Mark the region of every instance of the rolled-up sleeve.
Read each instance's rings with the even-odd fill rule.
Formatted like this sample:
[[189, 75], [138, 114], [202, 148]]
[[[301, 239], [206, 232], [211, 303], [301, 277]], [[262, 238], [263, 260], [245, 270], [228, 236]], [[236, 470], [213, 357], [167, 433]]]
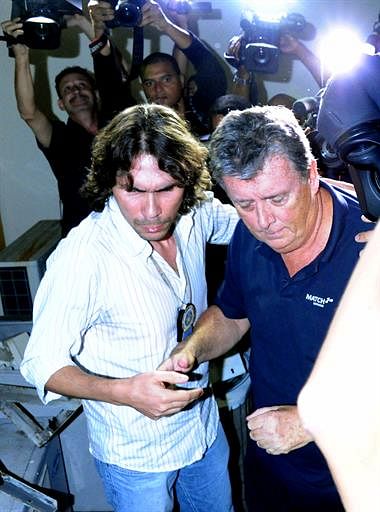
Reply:
[[46, 383], [52, 375], [62, 368], [75, 365], [72, 358], [80, 352], [83, 335], [96, 315], [96, 276], [94, 271], [94, 264], [88, 250], [82, 246], [71, 245], [64, 240], [48, 260], [47, 270], [42, 280], [36, 295], [33, 312], [33, 327], [20, 369], [22, 376], [35, 387], [40, 398], [45, 404], [61, 396], [45, 390]]

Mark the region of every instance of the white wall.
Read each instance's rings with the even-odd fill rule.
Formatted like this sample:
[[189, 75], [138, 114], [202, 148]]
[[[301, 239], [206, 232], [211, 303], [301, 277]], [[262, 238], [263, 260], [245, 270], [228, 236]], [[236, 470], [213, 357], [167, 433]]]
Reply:
[[[46, 219], [59, 218], [59, 202], [55, 180], [46, 161], [37, 148], [32, 133], [18, 117], [13, 91], [13, 59], [8, 58], [8, 51], [4, 43], [0, 47], [0, 211], [6, 243], [10, 243], [39, 220]], [[308, 22], [314, 25], [317, 34], [314, 39], [305, 43], [312, 49], [316, 50], [320, 39], [330, 26], [340, 23], [351, 23], [365, 39], [372, 30], [373, 23], [377, 20], [380, 6], [376, 0], [297, 0], [292, 11], [303, 14]], [[66, 66], [76, 64], [92, 68], [85, 36], [77, 34], [73, 31], [63, 30], [61, 49], [54, 51], [34, 51], [33, 58], [41, 71], [36, 76], [39, 97], [43, 97], [44, 105], [48, 105], [51, 100], [53, 112], [61, 118], [66, 119], [56, 107], [54, 87], [51, 95], [46, 79], [46, 70], [51, 84], [57, 72]], [[215, 15], [213, 19], [199, 19], [199, 34], [222, 56], [231, 37], [240, 32], [239, 25], [241, 7], [244, 0], [211, 0]], [[289, 68], [285, 65], [279, 74], [264, 82], [268, 97], [280, 92], [296, 97], [312, 96], [319, 90], [317, 85], [307, 70], [298, 61], [292, 61]], [[0, 20], [9, 19], [11, 1], [0, 0]], [[152, 39], [146, 46], [145, 53], [158, 49], [159, 40]], [[161, 50], [171, 52], [171, 44], [164, 36], [161, 41]], [[120, 39], [124, 34], [118, 33]]]

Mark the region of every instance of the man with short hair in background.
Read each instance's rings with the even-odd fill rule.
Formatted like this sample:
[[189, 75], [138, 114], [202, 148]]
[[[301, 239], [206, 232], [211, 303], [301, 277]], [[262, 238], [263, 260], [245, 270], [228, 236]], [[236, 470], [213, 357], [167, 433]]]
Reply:
[[[216, 98], [226, 93], [227, 81], [223, 68], [215, 54], [195, 34], [173, 22], [164, 11], [158, 2], [151, 0], [147, 0], [141, 8], [142, 16], [141, 27], [153, 27], [170, 38], [175, 45], [174, 50], [175, 56], [162, 52], [154, 52], [145, 57], [140, 68], [140, 76], [144, 93], [148, 102], [164, 105], [172, 108], [188, 121], [193, 132], [199, 136], [209, 134], [209, 109]], [[118, 63], [117, 55], [107, 39], [107, 23], [112, 22], [115, 16], [115, 12], [109, 2], [95, 0], [91, 0], [89, 4], [89, 10], [94, 27], [95, 39], [91, 45], [99, 51], [105, 57], [109, 56], [108, 64], [111, 71]], [[188, 59], [195, 71], [191, 78], [192, 88], [187, 87], [184, 71], [177, 62]], [[117, 81], [114, 86], [108, 79], [108, 86], [111, 94], [113, 87], [117, 87]], [[122, 80], [122, 73], [118, 81]], [[109, 74], [103, 70], [104, 75]]]

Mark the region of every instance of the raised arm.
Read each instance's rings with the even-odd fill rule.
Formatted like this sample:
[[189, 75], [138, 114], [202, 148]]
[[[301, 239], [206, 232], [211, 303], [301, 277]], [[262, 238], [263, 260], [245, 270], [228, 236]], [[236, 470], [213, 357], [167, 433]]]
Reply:
[[[176, 7], [176, 2], [175, 0], [171, 2], [167, 2], [166, 11], [169, 17], [174, 24], [188, 32], [189, 26], [189, 17], [187, 13], [178, 13]], [[175, 44], [174, 44], [172, 53], [178, 64], [181, 73], [185, 78], [188, 74], [189, 68], [189, 63], [188, 59], [181, 49]]]
[[[252, 83], [254, 83], [254, 76], [246, 69], [245, 64], [239, 63], [234, 74], [233, 81], [231, 89], [231, 93], [241, 96], [254, 104], [257, 104], [257, 91], [254, 91], [254, 98], [251, 98]], [[235, 57], [237, 64], [239, 61], [239, 56], [241, 52], [241, 47], [243, 35], [233, 36], [230, 40], [225, 55], [229, 57]]]
[[177, 25], [166, 15], [159, 4], [153, 0], [149, 0], [142, 6], [143, 18], [141, 26], [153, 26], [160, 32], [167, 35], [179, 49], [183, 50], [189, 47], [192, 42], [192, 36], [188, 30]]
[[[14, 85], [18, 111], [22, 119], [27, 123], [42, 146], [49, 147], [52, 134], [52, 126], [51, 122], [45, 114], [37, 107], [29, 57], [29, 49], [26, 45], [15, 42], [12, 46], [15, 60], [15, 78]], [[22, 25], [19, 18], [2, 22], [2, 28], [5, 34], [14, 38], [23, 34]]]
[[287, 54], [291, 54], [297, 57], [304, 65], [310, 72], [316, 81], [320, 88], [322, 87], [326, 81], [327, 77], [322, 76], [322, 72], [321, 65], [319, 58], [309, 49], [300, 41], [295, 37], [289, 34], [284, 34], [280, 40], [280, 48], [282, 52]]

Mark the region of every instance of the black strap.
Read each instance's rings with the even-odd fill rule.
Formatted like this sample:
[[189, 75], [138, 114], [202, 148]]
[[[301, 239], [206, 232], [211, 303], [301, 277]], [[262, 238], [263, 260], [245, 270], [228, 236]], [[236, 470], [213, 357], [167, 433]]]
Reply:
[[144, 43], [143, 27], [136, 26], [133, 30], [133, 41], [132, 60], [130, 74], [130, 78], [133, 80], [139, 76], [140, 67], [143, 61]]

